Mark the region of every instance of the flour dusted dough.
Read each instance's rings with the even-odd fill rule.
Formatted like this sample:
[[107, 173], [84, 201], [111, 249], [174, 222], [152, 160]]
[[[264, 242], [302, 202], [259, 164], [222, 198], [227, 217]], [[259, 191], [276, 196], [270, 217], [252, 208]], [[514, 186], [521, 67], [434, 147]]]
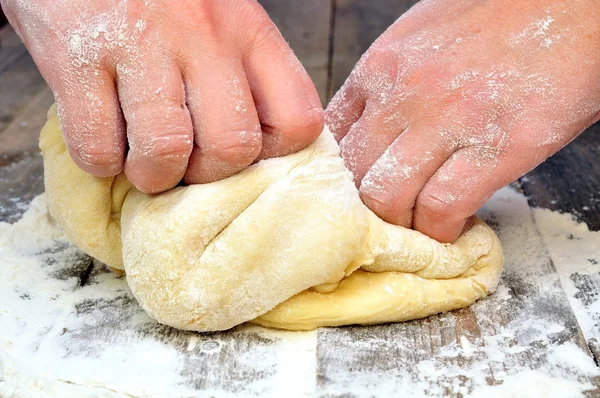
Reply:
[[66, 152], [56, 111], [53, 106], [39, 142], [44, 156], [45, 182], [51, 214], [79, 248], [116, 269], [124, 269], [129, 286], [142, 307], [156, 320], [180, 329], [203, 331], [223, 330], [247, 321], [278, 328], [304, 330], [324, 326], [394, 322], [418, 318], [467, 306], [495, 290], [501, 273], [503, 260], [500, 243], [492, 230], [480, 220], [453, 244], [441, 244], [418, 232], [385, 223], [363, 205], [349, 173], [338, 155], [338, 146], [327, 128], [314, 145], [296, 154], [263, 161], [228, 179], [214, 183], [175, 188], [160, 195], [148, 196], [134, 189], [122, 174], [113, 178], [95, 178], [78, 169]]

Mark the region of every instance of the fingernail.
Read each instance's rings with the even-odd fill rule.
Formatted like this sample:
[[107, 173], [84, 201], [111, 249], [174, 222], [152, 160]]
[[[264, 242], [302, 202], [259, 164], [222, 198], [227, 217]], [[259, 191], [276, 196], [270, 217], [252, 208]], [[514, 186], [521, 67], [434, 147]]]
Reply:
[[471, 217], [470, 217], [466, 220], [462, 230], [461, 235], [469, 231], [475, 224], [475, 217], [473, 216]]

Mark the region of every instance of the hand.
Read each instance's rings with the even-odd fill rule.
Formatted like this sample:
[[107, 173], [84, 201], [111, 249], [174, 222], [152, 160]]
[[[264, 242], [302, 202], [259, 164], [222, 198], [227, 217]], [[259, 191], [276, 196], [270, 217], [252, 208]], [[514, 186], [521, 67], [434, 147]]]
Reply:
[[565, 2], [550, 0], [536, 1], [424, 0], [393, 24], [366, 52], [327, 109], [325, 119], [339, 141], [346, 164], [353, 172], [363, 200], [374, 212], [388, 222], [416, 229], [442, 242], [450, 242], [456, 239], [469, 219], [495, 191], [532, 169], [598, 119], [600, 108], [600, 26], [594, 18], [600, 13], [600, 3], [590, 0]]
[[97, 176], [113, 176], [124, 170], [129, 180], [141, 190], [148, 193], [164, 191], [178, 184], [182, 178], [188, 183], [205, 183], [228, 177], [259, 159], [285, 155], [307, 147], [320, 133], [323, 126], [323, 111], [314, 86], [303, 68], [261, 6], [255, 0], [130, 0], [126, 2], [118, 0], [0, 0], [10, 21], [22, 38], [55, 95], [69, 152], [79, 167]]

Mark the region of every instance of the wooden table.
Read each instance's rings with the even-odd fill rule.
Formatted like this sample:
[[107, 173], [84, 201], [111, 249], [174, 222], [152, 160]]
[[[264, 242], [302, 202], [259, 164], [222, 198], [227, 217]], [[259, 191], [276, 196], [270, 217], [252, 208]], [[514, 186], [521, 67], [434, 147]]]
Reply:
[[[181, 369], [164, 369], [164, 374], [178, 373], [177, 386], [185, 385], [186, 396], [260, 395], [379, 396], [394, 392], [399, 396], [442, 395], [463, 396], [486, 385], [502, 387], [530, 369], [555, 377], [562, 374], [552, 355], [555, 348], [571, 343], [598, 362], [600, 358], [600, 314], [589, 310], [600, 298], [600, 270], [583, 273], [571, 270], [569, 262], [551, 243], [553, 238], [538, 225], [545, 213], [531, 210], [536, 207], [574, 214], [593, 231], [600, 231], [600, 125], [596, 124], [548, 161], [493, 198], [481, 215], [497, 229], [507, 255], [506, 270], [498, 293], [467, 309], [395, 325], [325, 329], [306, 333], [272, 332], [255, 327], [242, 326], [227, 332], [202, 335], [178, 331], [155, 323], [140, 310], [124, 282], [80, 254], [57, 278], [72, 281], [74, 295], [93, 291], [95, 298], [81, 301], [63, 321], [79, 316], [89, 316], [85, 330], [73, 330], [58, 322], [48, 328], [46, 339], [59, 340], [75, 334], [81, 343], [71, 349], [78, 355], [94, 355], [104, 347], [160, 343], [163, 350], [181, 358]], [[338, 89], [361, 54], [392, 21], [415, 2], [399, 0], [261, 0], [311, 75], [325, 104]], [[36, 140], [53, 97], [26, 51], [12, 30], [7, 26], [0, 31], [0, 221], [17, 222], [33, 197], [43, 192], [43, 171]], [[171, 390], [158, 391], [155, 386], [158, 375], [121, 375], [129, 380], [138, 380], [136, 387], [109, 387], [100, 370], [89, 376], [98, 392], [120, 396], [179, 396]], [[600, 396], [600, 377], [577, 373], [573, 376], [596, 387], [587, 396]], [[537, 260], [519, 264], [523, 249], [537, 253]], [[600, 253], [588, 259], [591, 265], [600, 263]], [[576, 229], [568, 238], [578, 240], [577, 233], [590, 233]], [[78, 381], [61, 380], [77, 388]], [[135, 373], [138, 365], [134, 365], [126, 371]], [[169, 387], [167, 379], [161, 385]]]

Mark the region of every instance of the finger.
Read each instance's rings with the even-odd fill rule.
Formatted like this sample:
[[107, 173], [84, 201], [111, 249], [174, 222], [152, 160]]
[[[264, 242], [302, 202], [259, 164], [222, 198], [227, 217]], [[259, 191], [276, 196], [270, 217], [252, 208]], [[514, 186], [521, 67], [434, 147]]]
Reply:
[[465, 224], [493, 194], [497, 190], [508, 184], [518, 177], [521, 170], [528, 170], [527, 160], [523, 156], [512, 155], [510, 159], [503, 159], [503, 153], [495, 148], [467, 147], [454, 153], [434, 175], [426, 183], [417, 198], [414, 210], [413, 228], [441, 242], [453, 242], [469, 226]]
[[185, 80], [188, 104], [193, 120], [195, 145], [185, 177], [186, 183], [207, 183], [226, 178], [240, 171], [252, 163], [261, 151], [261, 134], [260, 125], [250, 90], [241, 63], [224, 57], [213, 60], [208, 64], [203, 64], [192, 67], [186, 67]]
[[455, 146], [451, 140], [449, 134], [441, 134], [438, 128], [414, 124], [401, 134], [368, 171], [360, 186], [360, 195], [366, 205], [384, 220], [390, 223], [407, 227], [411, 227], [415, 201], [420, 191], [434, 173], [439, 169], [455, 150]]
[[69, 78], [61, 79], [65, 84], [54, 82], [52, 86], [57, 102], [65, 142], [71, 157], [80, 168], [89, 173], [99, 177], [105, 177], [117, 175], [122, 171], [124, 162], [126, 145], [125, 126], [118, 99], [114, 81], [108, 72], [101, 70], [94, 71], [86, 70], [83, 76], [71, 76], [78, 81], [77, 87], [85, 87], [85, 91], [72, 89], [72, 85], [68, 84]]
[[333, 133], [338, 142], [344, 138], [348, 134], [352, 127], [361, 117], [366, 105], [365, 99], [360, 95], [360, 91], [350, 77], [331, 100], [325, 112], [325, 123]]
[[358, 186], [367, 172], [376, 161], [406, 128], [408, 123], [399, 116], [392, 118], [394, 122], [390, 122], [389, 114], [398, 114], [401, 112], [395, 109], [385, 110], [378, 110], [376, 105], [372, 110], [370, 105], [367, 105], [362, 117], [352, 126], [350, 130], [340, 142], [340, 153], [344, 160], [347, 168], [353, 173], [356, 182]]
[[177, 185], [184, 175], [192, 148], [193, 138], [191, 119], [185, 104], [183, 83], [180, 71], [173, 63], [166, 61], [160, 56], [154, 56], [143, 62], [129, 63], [117, 66], [119, 96], [127, 125], [127, 136], [129, 147], [125, 168], [126, 175], [132, 184], [145, 193], [158, 193]]
[[262, 27], [261, 33], [253, 37], [250, 43], [244, 43], [250, 49], [245, 58], [244, 65], [262, 128], [263, 134], [262, 149], [258, 159], [282, 156], [297, 152], [311, 144], [322, 132], [324, 124], [324, 118], [322, 106], [314, 84], [273, 23], [263, 11], [259, 23]]

